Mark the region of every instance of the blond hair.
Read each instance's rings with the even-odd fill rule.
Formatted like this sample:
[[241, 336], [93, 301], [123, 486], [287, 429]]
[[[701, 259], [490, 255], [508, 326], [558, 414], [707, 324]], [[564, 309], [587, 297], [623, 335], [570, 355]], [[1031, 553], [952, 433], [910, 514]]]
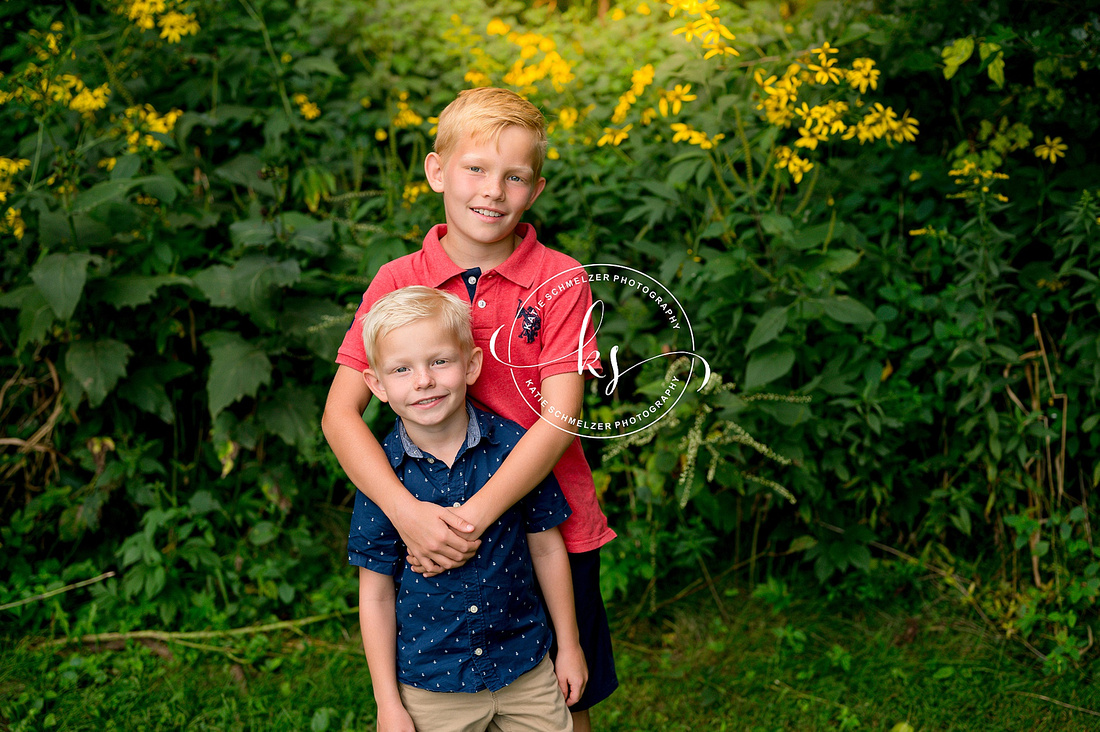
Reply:
[[535, 158], [532, 162], [535, 178], [539, 177], [548, 146], [545, 117], [536, 106], [513, 91], [491, 87], [464, 90], [440, 113], [434, 147], [435, 152], [445, 158], [464, 138], [477, 141], [496, 140], [507, 127], [515, 126], [530, 132], [534, 139], [535, 147]]
[[470, 356], [474, 347], [469, 304], [452, 294], [430, 287], [415, 285], [398, 289], [380, 297], [362, 319], [362, 335], [368, 363], [374, 365], [378, 356], [378, 343], [392, 331], [423, 319], [440, 317], [443, 329], [456, 340], [464, 356]]

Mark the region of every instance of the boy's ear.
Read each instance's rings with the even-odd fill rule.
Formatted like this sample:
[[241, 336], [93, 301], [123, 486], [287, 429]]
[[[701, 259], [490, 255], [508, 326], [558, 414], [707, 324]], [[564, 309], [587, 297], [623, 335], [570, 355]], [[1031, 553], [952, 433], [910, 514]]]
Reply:
[[476, 381], [481, 371], [483, 363], [483, 350], [479, 347], [474, 346], [467, 363], [466, 376], [466, 384], [471, 385]]
[[546, 184], [546, 180], [544, 177], [540, 177], [533, 188], [530, 196], [524, 210], [529, 210], [544, 189]]
[[362, 374], [365, 382], [370, 390], [377, 398], [383, 402], [388, 402], [388, 397], [385, 388], [382, 383], [370, 368], [363, 370]]
[[440, 155], [433, 151], [426, 156], [424, 165], [426, 178], [430, 186], [435, 193], [443, 193], [443, 161]]

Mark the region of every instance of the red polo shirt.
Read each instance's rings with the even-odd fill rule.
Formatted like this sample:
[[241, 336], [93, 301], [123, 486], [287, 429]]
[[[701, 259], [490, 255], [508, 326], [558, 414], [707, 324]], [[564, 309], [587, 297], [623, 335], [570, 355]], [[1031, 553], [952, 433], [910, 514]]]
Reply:
[[[512, 420], [529, 430], [541, 413], [541, 381], [550, 375], [600, 368], [591, 318], [584, 320], [593, 299], [588, 284], [579, 277], [584, 273], [577, 260], [539, 244], [533, 226], [521, 223], [515, 232], [524, 238], [503, 264], [481, 273], [471, 307], [474, 343], [485, 351], [483, 369], [468, 395], [478, 406]], [[427, 233], [421, 250], [385, 264], [371, 281], [338, 353], [336, 363], [361, 371], [368, 367], [359, 326], [362, 317], [379, 297], [408, 285], [424, 285], [448, 291], [467, 301], [470, 297], [462, 278], [465, 271], [450, 260], [439, 241], [446, 233], [446, 225], [437, 225]], [[615, 537], [597, 500], [591, 469], [584, 456], [579, 438], [574, 439], [553, 471], [574, 513], [560, 528], [568, 551], [577, 553], [596, 549]], [[489, 343], [498, 330], [493, 350]]]

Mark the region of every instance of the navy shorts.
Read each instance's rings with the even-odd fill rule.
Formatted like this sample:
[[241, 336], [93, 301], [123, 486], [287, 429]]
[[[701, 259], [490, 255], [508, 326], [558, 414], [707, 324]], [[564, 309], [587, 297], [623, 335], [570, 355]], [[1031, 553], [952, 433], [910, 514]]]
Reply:
[[[600, 558], [599, 549], [586, 552], [569, 554], [580, 640], [589, 673], [588, 683], [581, 699], [569, 709], [572, 713], [584, 711], [609, 697], [618, 686], [607, 614], [600, 589]], [[556, 645], [550, 651], [556, 658]]]

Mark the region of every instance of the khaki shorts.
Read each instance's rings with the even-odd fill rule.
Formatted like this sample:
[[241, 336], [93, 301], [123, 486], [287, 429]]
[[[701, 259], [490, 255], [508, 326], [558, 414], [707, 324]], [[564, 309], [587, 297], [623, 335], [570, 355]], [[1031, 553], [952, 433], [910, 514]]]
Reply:
[[498, 732], [571, 732], [573, 728], [570, 714], [557, 681], [548, 653], [537, 666], [497, 692], [486, 690], [474, 693], [461, 693], [433, 692], [401, 684], [399, 690], [403, 705], [413, 720], [418, 732], [483, 732], [487, 730]]

